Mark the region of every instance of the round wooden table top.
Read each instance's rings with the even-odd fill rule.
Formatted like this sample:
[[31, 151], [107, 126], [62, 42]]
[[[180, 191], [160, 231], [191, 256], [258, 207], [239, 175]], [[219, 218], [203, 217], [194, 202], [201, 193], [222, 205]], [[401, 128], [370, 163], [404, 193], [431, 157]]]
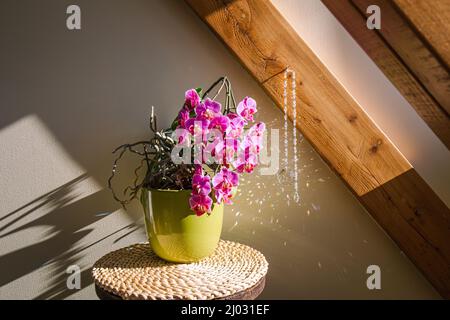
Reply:
[[152, 250], [148, 243], [137, 244], [108, 253], [96, 262], [92, 270], [97, 295], [100, 299], [111, 300], [125, 299], [154, 300], [252, 300], [257, 298], [263, 290], [265, 285], [265, 278], [268, 268], [268, 264], [263, 254], [248, 246], [234, 242], [221, 240], [212, 255], [197, 262], [191, 263], [173, 263], [160, 259]]

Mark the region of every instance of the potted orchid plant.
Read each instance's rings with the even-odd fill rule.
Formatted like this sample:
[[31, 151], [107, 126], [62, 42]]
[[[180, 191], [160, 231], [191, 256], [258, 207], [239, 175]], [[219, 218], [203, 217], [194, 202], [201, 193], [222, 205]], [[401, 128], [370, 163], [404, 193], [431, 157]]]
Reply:
[[[256, 100], [246, 97], [236, 105], [229, 79], [222, 77], [203, 93], [201, 88], [186, 90], [184, 102], [177, 116], [169, 128], [158, 131], [156, 117], [152, 109], [150, 120], [150, 128], [153, 134], [151, 139], [121, 146], [113, 152], [118, 155], [113, 166], [113, 171], [108, 183], [115, 199], [125, 206], [131, 201], [139, 197], [144, 210], [145, 221], [150, 243], [154, 252], [163, 259], [176, 262], [193, 262], [205, 257], [214, 251], [220, 238], [222, 226], [224, 204], [231, 204], [238, 187], [240, 174], [251, 173], [257, 165], [262, 145], [265, 126], [262, 122], [255, 123], [254, 116], [257, 110]], [[119, 161], [127, 151], [137, 155], [141, 158], [140, 165], [135, 170], [135, 179], [133, 185], [127, 186], [123, 192], [125, 199], [120, 199], [114, 190], [112, 183]], [[222, 105], [217, 98], [225, 88], [225, 100]], [[145, 170], [144, 177], [140, 179], [140, 173]]]

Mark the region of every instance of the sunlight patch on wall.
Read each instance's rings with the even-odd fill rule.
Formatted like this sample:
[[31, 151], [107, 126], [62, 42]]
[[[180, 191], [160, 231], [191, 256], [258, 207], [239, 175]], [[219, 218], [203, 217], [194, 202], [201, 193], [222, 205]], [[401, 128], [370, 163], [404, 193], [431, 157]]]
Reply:
[[[0, 160], [0, 192], [2, 199], [0, 206], [0, 217], [5, 214], [79, 176], [84, 173], [84, 169], [79, 166], [64, 149], [42, 121], [35, 115], [28, 115], [0, 130], [0, 149], [2, 153]], [[101, 186], [90, 178], [84, 189], [84, 195], [100, 190]]]
[[[22, 299], [40, 299], [69, 297], [73, 292], [66, 289], [67, 267], [74, 264], [81, 268], [83, 286], [89, 285], [90, 266], [98, 257], [97, 250], [106, 251], [115, 245], [120, 246], [121, 240], [135, 232], [138, 228], [111, 198], [111, 193], [86, 172], [70, 155], [38, 116], [33, 114], [22, 118], [0, 130], [0, 149], [2, 153], [0, 160], [0, 194], [2, 198], [0, 205], [0, 266], [2, 270], [9, 270], [0, 277], [1, 298], [16, 298], [19, 292]], [[30, 282], [36, 284], [25, 292], [20, 288], [28, 287]], [[140, 242], [145, 238], [141, 233], [137, 233]], [[95, 246], [95, 250], [90, 249]]]

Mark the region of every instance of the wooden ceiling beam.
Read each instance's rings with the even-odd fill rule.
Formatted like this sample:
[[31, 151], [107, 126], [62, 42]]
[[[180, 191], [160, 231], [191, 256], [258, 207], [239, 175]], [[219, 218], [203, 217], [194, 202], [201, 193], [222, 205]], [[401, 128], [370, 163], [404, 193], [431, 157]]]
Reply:
[[[450, 240], [450, 211], [418, 174], [398, 150], [320, 61], [272, 4], [269, 0], [185, 0], [198, 15], [223, 42], [271, 97], [278, 107], [283, 108], [283, 71], [289, 67], [297, 72], [298, 128], [322, 157], [350, 188], [361, 202], [444, 296], [450, 297]], [[288, 113], [292, 118], [292, 109]]]
[[397, 8], [415, 29], [420, 37], [426, 41], [429, 45], [431, 50], [442, 62], [448, 70], [450, 67], [450, 42], [449, 38], [450, 32], [450, 0], [428, 0], [424, 1], [410, 0], [395, 0], [393, 1]]
[[[415, 76], [434, 98], [445, 111], [448, 117], [450, 113], [450, 78], [448, 70], [445, 64], [435, 53], [430, 47], [428, 41], [419, 35], [415, 27], [410, 24], [397, 9], [393, 1], [385, 0], [352, 0], [353, 3], [361, 12], [365, 13], [368, 6], [374, 4], [379, 6], [382, 14], [381, 29], [377, 31], [396, 53]], [[434, 11], [434, 15], [438, 16], [440, 12]]]
[[[380, 32], [373, 30], [369, 30], [366, 26], [366, 14], [350, 0], [321, 0], [361, 47], [374, 62], [414, 109], [441, 141], [450, 149], [450, 119], [447, 113], [430, 93], [411, 70], [411, 65], [406, 64]], [[389, 25], [388, 19], [389, 15], [385, 15], [382, 10], [382, 29]]]

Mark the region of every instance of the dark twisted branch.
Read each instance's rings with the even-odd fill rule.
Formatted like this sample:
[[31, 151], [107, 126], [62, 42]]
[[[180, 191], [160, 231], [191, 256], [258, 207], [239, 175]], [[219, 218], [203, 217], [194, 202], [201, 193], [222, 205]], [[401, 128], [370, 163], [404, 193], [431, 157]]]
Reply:
[[227, 77], [221, 77], [208, 88], [202, 96], [202, 100], [203, 100], [210, 94], [212, 90], [219, 85], [221, 85], [220, 86], [211, 100], [215, 100], [219, 95], [225, 86], [226, 91], [225, 96], [225, 106], [224, 110], [226, 114], [232, 111], [236, 111], [236, 104], [230, 81], [229, 81]]

